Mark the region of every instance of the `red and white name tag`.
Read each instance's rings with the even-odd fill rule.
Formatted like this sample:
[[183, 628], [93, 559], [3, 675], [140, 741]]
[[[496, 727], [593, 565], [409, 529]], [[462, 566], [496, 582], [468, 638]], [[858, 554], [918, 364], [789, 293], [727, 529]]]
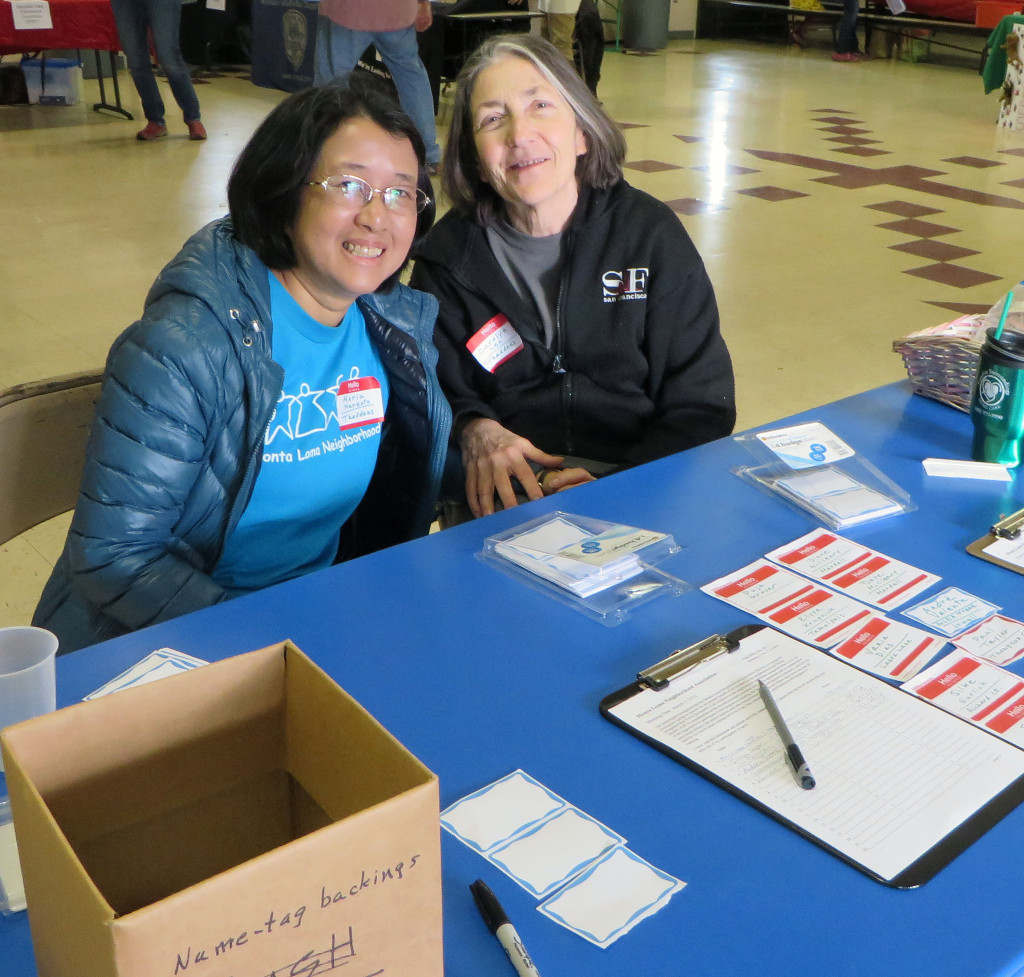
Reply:
[[340, 383], [337, 392], [337, 411], [341, 430], [346, 430], [371, 424], [382, 423], [384, 419], [383, 394], [380, 382], [372, 376], [352, 379]]
[[499, 313], [487, 322], [466, 342], [466, 347], [478, 362], [490, 373], [494, 373], [497, 368], [523, 349], [524, 345], [522, 339], [505, 316]]

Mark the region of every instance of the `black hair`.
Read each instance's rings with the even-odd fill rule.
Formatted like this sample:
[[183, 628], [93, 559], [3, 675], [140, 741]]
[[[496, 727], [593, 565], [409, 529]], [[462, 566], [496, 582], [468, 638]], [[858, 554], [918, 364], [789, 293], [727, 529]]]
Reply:
[[[418, 186], [433, 197], [425, 162], [425, 148], [422, 137], [411, 120], [392, 99], [370, 84], [355, 82], [345, 86], [330, 84], [308, 88], [294, 94], [275, 107], [255, 131], [236, 161], [228, 182], [228, 204], [236, 238], [253, 250], [270, 269], [285, 270], [295, 266], [296, 257], [289, 232], [297, 218], [300, 203], [326, 141], [349, 119], [364, 117], [391, 135], [409, 139], [418, 161]], [[417, 217], [416, 239], [426, 233], [433, 221], [435, 209], [432, 201]], [[398, 281], [401, 268], [379, 286], [386, 292]]]

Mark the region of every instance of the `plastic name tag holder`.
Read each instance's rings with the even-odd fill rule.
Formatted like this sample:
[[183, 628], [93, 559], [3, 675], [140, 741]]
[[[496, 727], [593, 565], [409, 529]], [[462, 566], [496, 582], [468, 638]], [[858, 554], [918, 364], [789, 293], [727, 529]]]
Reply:
[[781, 498], [793, 507], [803, 510], [828, 527], [839, 530], [910, 511], [916, 508], [909, 495], [818, 421], [788, 427], [739, 435], [733, 439], [749, 450], [761, 464], [732, 469], [733, 473], [748, 482]]
[[671, 535], [592, 518], [555, 511], [486, 539], [478, 558], [543, 593], [607, 626], [614, 626], [627, 619], [633, 609], [659, 596], [682, 594], [693, 588], [689, 583], [658, 570], [654, 566], [681, 549]]

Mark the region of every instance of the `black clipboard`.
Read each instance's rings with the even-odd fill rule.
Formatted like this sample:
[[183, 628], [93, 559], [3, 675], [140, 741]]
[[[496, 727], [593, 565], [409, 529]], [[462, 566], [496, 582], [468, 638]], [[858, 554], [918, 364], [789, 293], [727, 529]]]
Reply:
[[981, 559], [1020, 574], [1024, 575], [1024, 567], [1006, 561], [992, 554], [986, 553], [985, 549], [1000, 539], [1018, 539], [1024, 529], [1024, 508], [996, 523], [984, 537], [968, 545], [966, 549], [968, 553]]
[[[917, 887], [928, 881], [985, 833], [1024, 801], [1024, 773], [982, 804], [965, 820], [918, 858], [888, 879], [726, 779], [713, 772], [689, 756], [652, 737], [611, 712], [616, 706], [647, 690], [665, 691], [676, 676], [738, 649], [743, 640], [763, 630], [766, 625], [746, 625], [725, 635], [715, 635], [682, 650], [638, 674], [637, 680], [605, 697], [598, 708], [604, 718], [787, 827], [874, 880], [890, 887], [904, 889]], [[966, 721], [931, 704], [911, 696], [914, 701], [937, 711], [951, 722], [978, 729]], [[909, 696], [880, 679], [861, 673], [896, 694]], [[1021, 752], [1014, 746], [985, 731], [1010, 751]]]

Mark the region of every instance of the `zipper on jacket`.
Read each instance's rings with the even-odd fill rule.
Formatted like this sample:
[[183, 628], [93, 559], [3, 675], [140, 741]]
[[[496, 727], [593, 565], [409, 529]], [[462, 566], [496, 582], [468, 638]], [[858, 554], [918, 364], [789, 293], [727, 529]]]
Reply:
[[552, 372], [562, 377], [561, 397], [564, 421], [565, 441], [566, 453], [573, 454], [572, 433], [572, 383], [564, 365], [564, 339], [561, 314], [567, 288], [568, 270], [571, 266], [571, 256], [573, 240], [572, 231], [567, 229], [565, 239], [565, 255], [555, 312], [555, 356], [552, 366]]

